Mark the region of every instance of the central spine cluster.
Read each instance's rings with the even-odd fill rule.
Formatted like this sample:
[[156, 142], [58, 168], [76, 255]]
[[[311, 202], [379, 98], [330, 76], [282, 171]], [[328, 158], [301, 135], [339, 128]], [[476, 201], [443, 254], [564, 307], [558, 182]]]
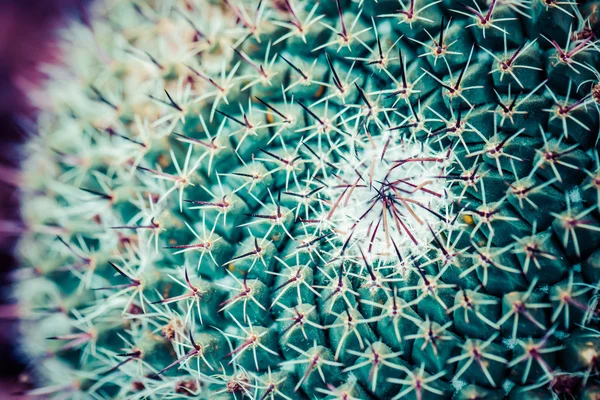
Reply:
[[409, 120], [396, 127], [377, 126], [364, 128], [362, 138], [354, 138], [349, 147], [344, 149], [344, 159], [339, 162], [341, 166], [332, 171], [323, 179], [327, 201], [322, 220], [326, 226], [334, 232], [340, 240], [353, 243], [349, 246], [354, 249], [354, 255], [358, 255], [357, 247], [361, 247], [371, 261], [385, 261], [402, 256], [419, 256], [426, 252], [433, 238], [432, 234], [451, 218], [451, 205], [446, 188], [446, 171], [452, 163], [450, 151], [434, 151], [426, 141], [417, 141], [413, 137], [397, 132], [413, 125]]

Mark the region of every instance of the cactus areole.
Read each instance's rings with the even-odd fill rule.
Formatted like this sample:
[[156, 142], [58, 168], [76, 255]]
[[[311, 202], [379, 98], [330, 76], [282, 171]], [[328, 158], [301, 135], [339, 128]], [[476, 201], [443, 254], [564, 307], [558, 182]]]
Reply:
[[20, 182], [24, 227], [17, 251], [21, 266], [15, 275], [14, 293], [20, 313], [20, 349], [29, 362], [30, 396], [70, 399], [169, 399], [195, 397], [213, 399], [590, 399], [599, 397], [600, 161], [598, 150], [600, 95], [600, 1], [532, 0], [98, 0], [85, 23], [73, 23], [61, 36], [62, 64], [47, 67], [48, 84], [30, 96], [41, 109], [34, 137], [25, 147]]

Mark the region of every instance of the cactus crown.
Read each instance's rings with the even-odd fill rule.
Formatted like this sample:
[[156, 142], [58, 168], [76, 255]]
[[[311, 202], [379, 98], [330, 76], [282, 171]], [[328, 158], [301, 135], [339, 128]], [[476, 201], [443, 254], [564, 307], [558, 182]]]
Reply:
[[596, 395], [600, 347], [597, 304], [600, 274], [600, 181], [598, 147], [600, 88], [597, 1], [439, 0], [185, 0], [108, 0], [95, 3], [88, 24], [74, 24], [63, 37], [65, 65], [50, 68], [47, 88], [31, 96], [42, 104], [38, 135], [27, 145], [21, 185], [25, 230], [18, 249], [23, 267], [18, 271], [15, 292], [22, 311], [22, 348], [34, 366], [38, 384], [31, 395], [74, 398], [150, 398], [281, 399], [314, 398], [343, 399], [543, 398]]

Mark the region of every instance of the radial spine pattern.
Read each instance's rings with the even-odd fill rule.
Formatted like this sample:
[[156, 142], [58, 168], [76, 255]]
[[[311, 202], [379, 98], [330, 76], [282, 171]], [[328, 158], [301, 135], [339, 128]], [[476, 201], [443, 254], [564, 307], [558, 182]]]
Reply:
[[49, 67], [47, 87], [30, 95], [42, 109], [35, 136], [25, 148], [20, 179], [24, 225], [18, 251], [22, 266], [14, 276], [21, 321], [20, 347], [30, 363], [35, 386], [28, 394], [65, 399], [169, 399], [195, 397], [225, 399], [590, 399], [599, 397], [600, 161], [598, 150], [600, 103], [600, 1], [496, 0], [102, 0], [95, 2], [85, 23], [72, 25], [62, 36], [63, 65]]

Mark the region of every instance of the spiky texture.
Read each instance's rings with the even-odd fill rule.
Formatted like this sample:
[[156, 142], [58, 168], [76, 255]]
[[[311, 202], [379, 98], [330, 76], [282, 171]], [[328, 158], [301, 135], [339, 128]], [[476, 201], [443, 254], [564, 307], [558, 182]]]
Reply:
[[37, 135], [27, 147], [21, 175], [24, 232], [19, 248], [22, 263], [15, 291], [22, 315], [21, 346], [31, 361], [38, 385], [30, 394], [70, 398], [142, 398], [285, 399], [308, 398], [349, 399], [538, 398], [596, 396], [600, 346], [597, 305], [600, 274], [600, 162], [597, 151], [600, 92], [598, 25], [600, 3], [594, 1], [514, 0], [426, 1], [367, 0], [313, 1], [287, 0], [109, 0], [96, 3], [87, 24], [74, 26], [64, 34], [64, 65], [50, 70], [49, 86], [34, 98], [44, 102]]

